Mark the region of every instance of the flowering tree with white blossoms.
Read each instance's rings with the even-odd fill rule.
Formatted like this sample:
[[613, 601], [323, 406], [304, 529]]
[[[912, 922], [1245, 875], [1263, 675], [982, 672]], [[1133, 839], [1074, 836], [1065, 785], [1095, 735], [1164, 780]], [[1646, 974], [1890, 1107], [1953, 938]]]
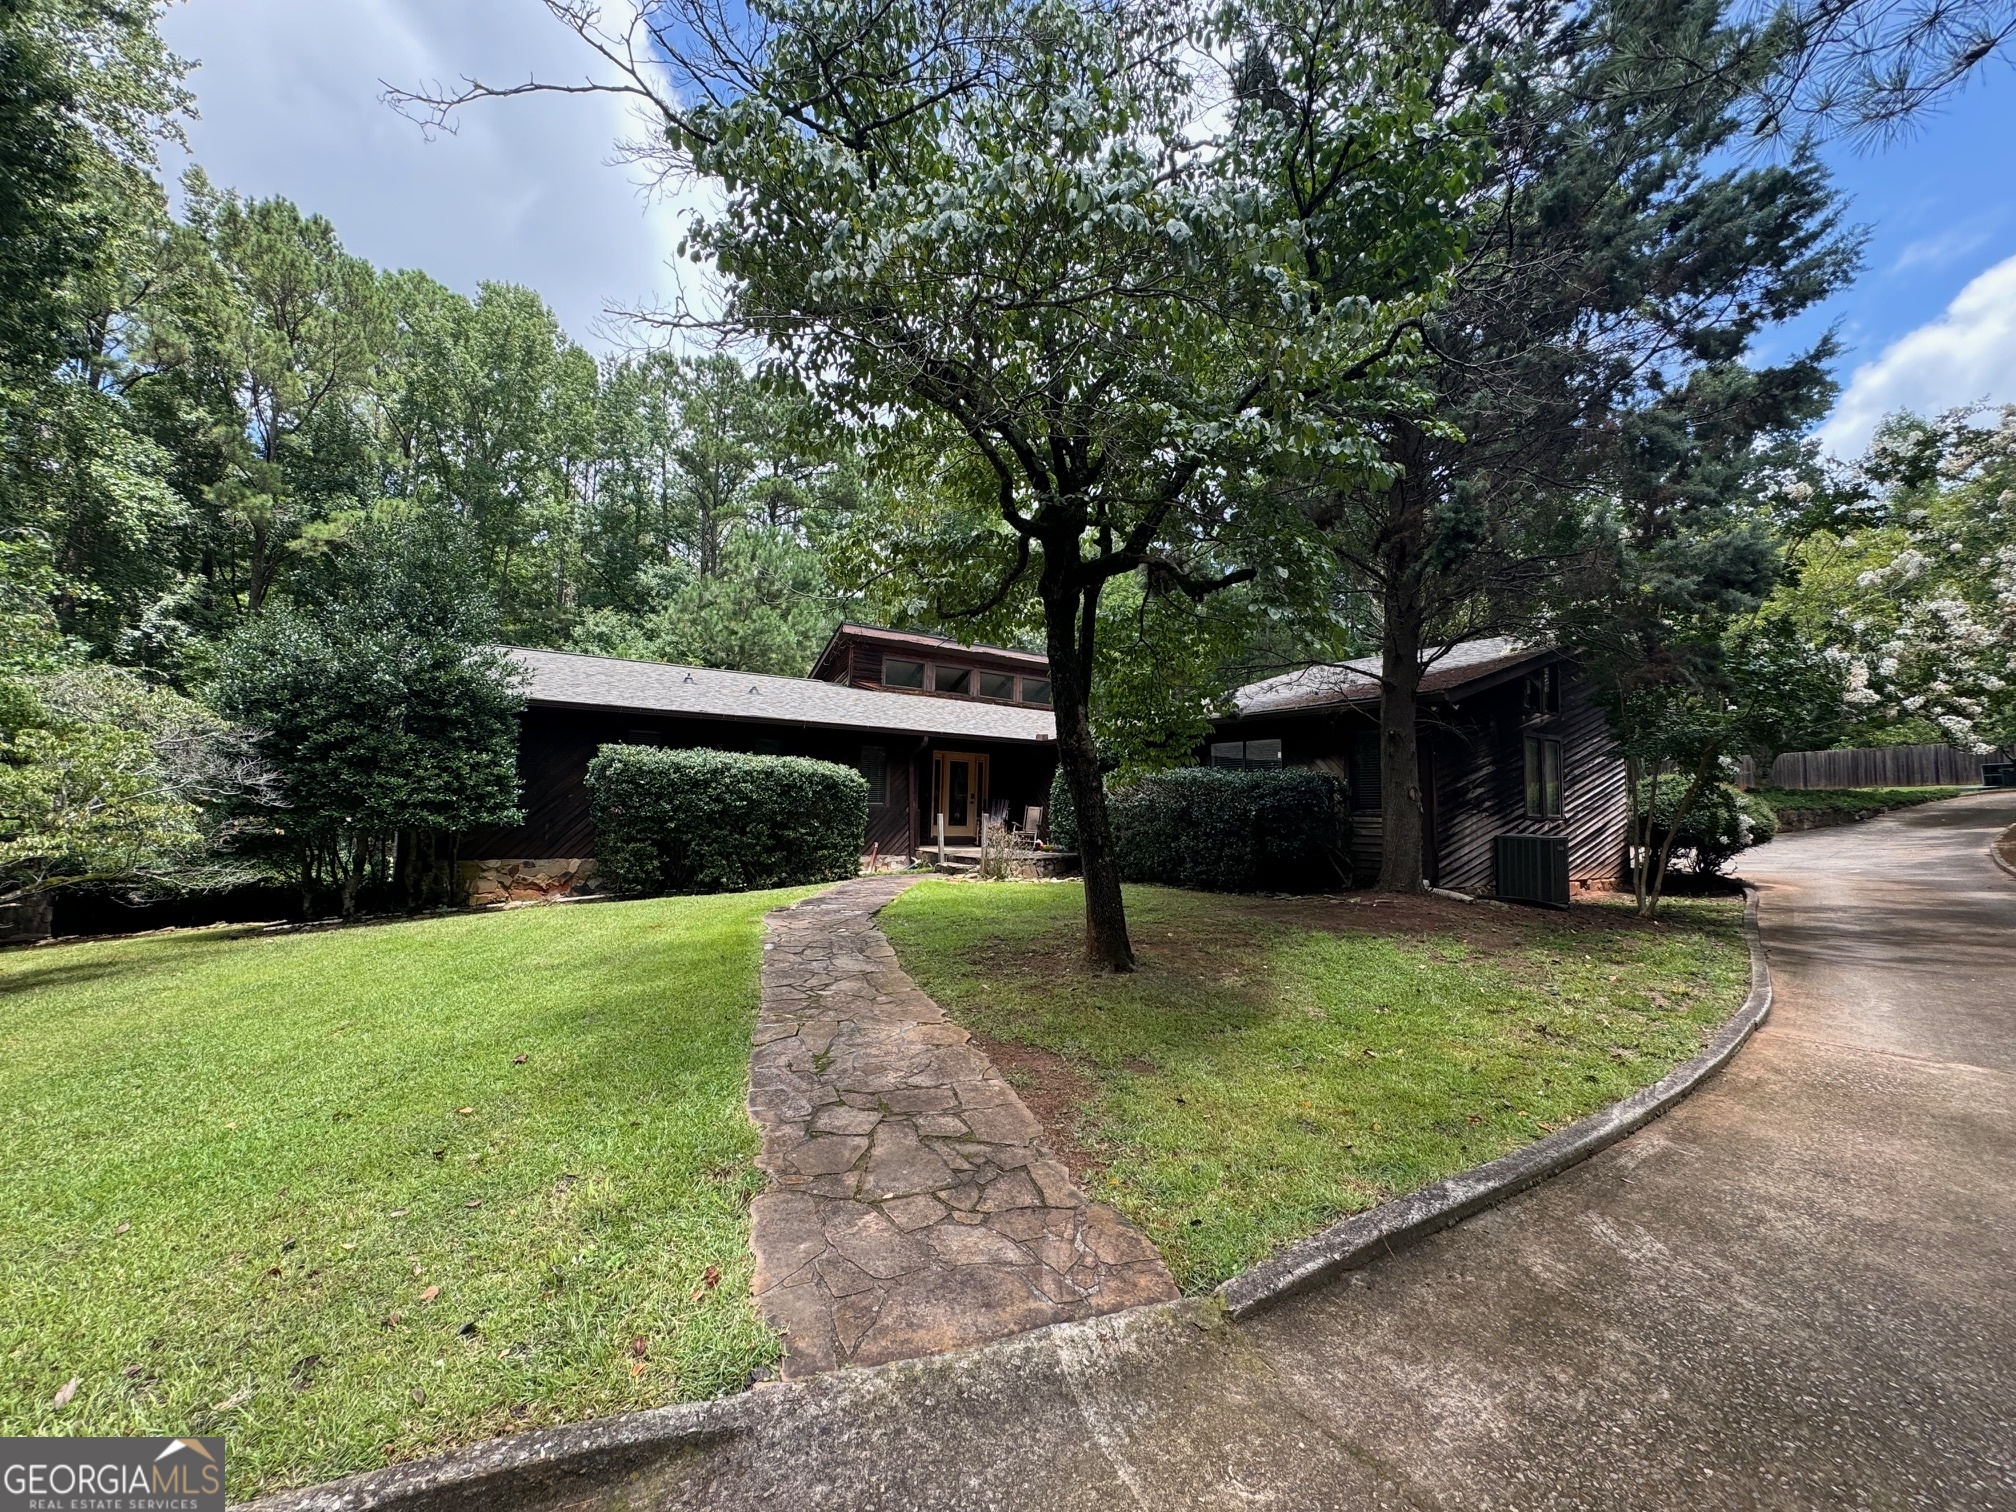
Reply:
[[1932, 421], [1903, 414], [1886, 423], [1855, 470], [1874, 507], [1860, 527], [1817, 532], [1801, 544], [1799, 578], [1782, 593], [1785, 605], [1809, 632], [1840, 648], [1848, 657], [1846, 698], [1859, 727], [1850, 738], [1868, 744], [1940, 740], [1977, 753], [2016, 744], [2016, 406], [2007, 406], [1987, 425], [1976, 423], [1978, 411], [1954, 411]]

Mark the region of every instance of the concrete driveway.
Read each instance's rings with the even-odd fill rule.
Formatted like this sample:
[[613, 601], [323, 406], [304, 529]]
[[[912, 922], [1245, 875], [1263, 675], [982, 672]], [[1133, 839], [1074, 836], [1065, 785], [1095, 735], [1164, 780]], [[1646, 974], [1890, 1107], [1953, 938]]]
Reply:
[[1966, 798], [1853, 827], [1793, 836], [1744, 859], [1766, 894], [1762, 917], [1779, 989], [1772, 1020], [1727, 1071], [1669, 1116], [1588, 1163], [1506, 1205], [1239, 1327], [1190, 1302], [1049, 1330], [969, 1353], [763, 1390], [721, 1438], [634, 1473], [620, 1489], [575, 1487], [568, 1505], [819, 1509], [1430, 1508], [2016, 1508], [2016, 884], [1986, 857], [1992, 834], [2016, 820], [2016, 794]]

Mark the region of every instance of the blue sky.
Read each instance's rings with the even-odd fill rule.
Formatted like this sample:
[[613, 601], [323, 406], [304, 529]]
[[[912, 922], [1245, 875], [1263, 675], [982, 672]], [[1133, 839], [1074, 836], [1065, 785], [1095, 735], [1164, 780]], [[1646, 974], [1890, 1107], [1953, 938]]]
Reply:
[[[488, 105], [467, 113], [457, 134], [429, 140], [379, 102], [383, 79], [401, 85], [473, 73], [513, 82], [532, 74], [579, 78], [586, 64], [578, 44], [530, 0], [184, 0], [163, 23], [172, 45], [204, 65], [194, 76], [202, 117], [189, 131], [196, 156], [217, 181], [254, 195], [283, 194], [330, 217], [351, 249], [386, 267], [419, 267], [466, 293], [484, 278], [525, 283], [541, 291], [575, 337], [602, 350], [627, 338], [605, 309], [667, 302], [684, 294], [670, 265], [681, 216], [676, 206], [646, 204], [632, 170], [613, 163], [613, 143], [638, 128], [609, 100], [543, 98]], [[1931, 410], [1982, 400], [2016, 403], [2016, 70], [1999, 63], [1904, 140], [1877, 151], [1834, 146], [1824, 155], [1853, 200], [1848, 216], [1870, 229], [1866, 272], [1853, 288], [1759, 346], [1763, 355], [1789, 350], [1834, 324], [1848, 348], [1839, 370], [1845, 395], [1822, 435], [1839, 454], [1856, 453], [1878, 417], [1897, 406]]]

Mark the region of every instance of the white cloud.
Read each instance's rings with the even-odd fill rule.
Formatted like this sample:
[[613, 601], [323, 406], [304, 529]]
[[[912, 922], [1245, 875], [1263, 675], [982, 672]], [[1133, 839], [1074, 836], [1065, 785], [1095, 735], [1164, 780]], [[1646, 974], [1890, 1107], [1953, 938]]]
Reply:
[[188, 0], [163, 18], [170, 45], [203, 64], [193, 78], [202, 117], [189, 130], [194, 154], [216, 182], [256, 196], [283, 195], [331, 219], [349, 249], [387, 268], [418, 267], [467, 294], [483, 279], [522, 283], [540, 291], [575, 338], [591, 342], [605, 309], [668, 303], [680, 292], [670, 257], [684, 216], [671, 204], [648, 205], [639, 190], [640, 170], [613, 163], [615, 143], [639, 130], [614, 98], [538, 96], [478, 105], [461, 115], [458, 132], [426, 140], [420, 128], [379, 101], [385, 83], [408, 86], [471, 75], [508, 83], [539, 76], [578, 81], [593, 59], [535, 0]]
[[1991, 226], [1974, 225], [1954, 228], [1932, 236], [1914, 240], [1902, 248], [1893, 262], [1889, 271], [1894, 274], [1918, 268], [1933, 269], [1944, 267], [1979, 249], [1990, 238]]
[[1874, 361], [1857, 368], [1831, 416], [1821, 428], [1820, 439], [1830, 452], [1847, 458], [1859, 454], [1879, 421], [1898, 410], [1932, 413], [1981, 401], [2016, 402], [2016, 257], [2010, 257], [1979, 274], [1958, 293], [1941, 316], [1894, 342]]

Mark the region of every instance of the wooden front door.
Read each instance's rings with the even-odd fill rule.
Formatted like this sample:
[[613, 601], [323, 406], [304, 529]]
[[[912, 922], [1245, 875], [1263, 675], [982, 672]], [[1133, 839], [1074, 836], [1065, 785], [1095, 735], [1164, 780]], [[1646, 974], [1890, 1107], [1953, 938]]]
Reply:
[[927, 816], [927, 844], [935, 844], [938, 838], [940, 815], [943, 819], [943, 836], [948, 843], [973, 843], [979, 839], [981, 819], [987, 795], [988, 757], [982, 754], [941, 751], [934, 753], [932, 808]]

